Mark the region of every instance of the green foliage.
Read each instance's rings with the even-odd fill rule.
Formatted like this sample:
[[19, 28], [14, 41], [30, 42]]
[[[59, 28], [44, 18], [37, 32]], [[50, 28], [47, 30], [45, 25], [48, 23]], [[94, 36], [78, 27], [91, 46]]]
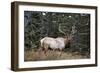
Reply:
[[[83, 51], [85, 47], [88, 51], [90, 48], [90, 16], [89, 14], [85, 14], [71, 13], [63, 13], [51, 12], [47, 12], [31, 11], [25, 11], [24, 14], [24, 38], [25, 44], [24, 42], [25, 48], [26, 49], [35, 49], [35, 48], [37, 49], [40, 45], [40, 40], [45, 37], [47, 36], [56, 38], [57, 37], [64, 37], [65, 35], [69, 35], [73, 33], [74, 31], [75, 33], [73, 35], [73, 39], [71, 43], [71, 46], [72, 50], [81, 50]], [[73, 27], [75, 28], [72, 28]]]

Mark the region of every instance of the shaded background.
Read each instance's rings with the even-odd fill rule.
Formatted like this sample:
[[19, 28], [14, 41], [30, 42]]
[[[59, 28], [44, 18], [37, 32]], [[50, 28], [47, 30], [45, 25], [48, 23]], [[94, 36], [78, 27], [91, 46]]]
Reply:
[[76, 13], [62, 13], [52, 12], [48, 12], [32, 11], [24, 11], [24, 38], [25, 44], [24, 42], [25, 50], [27, 50], [38, 49], [40, 45], [38, 44], [40, 44], [40, 40], [45, 37], [47, 36], [55, 38], [58, 37], [64, 37], [66, 35], [73, 35], [73, 38], [71, 42], [71, 48], [70, 46], [69, 50], [74, 51], [86, 52], [90, 52], [90, 14], [84, 14], [80, 13], [82, 14]]

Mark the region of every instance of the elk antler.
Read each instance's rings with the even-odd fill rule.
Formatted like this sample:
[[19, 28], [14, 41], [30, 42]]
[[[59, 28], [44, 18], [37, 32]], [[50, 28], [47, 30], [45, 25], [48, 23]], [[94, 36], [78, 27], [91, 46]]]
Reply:
[[71, 34], [75, 34], [77, 32], [75, 24], [74, 26], [73, 24]]
[[59, 29], [58, 27], [59, 32], [63, 33], [65, 35], [67, 34], [65, 32], [61, 30], [61, 27], [59, 23]]
[[77, 32], [76, 27], [77, 26], [73, 25], [71, 31], [69, 38], [68, 37], [69, 40], [72, 39]]

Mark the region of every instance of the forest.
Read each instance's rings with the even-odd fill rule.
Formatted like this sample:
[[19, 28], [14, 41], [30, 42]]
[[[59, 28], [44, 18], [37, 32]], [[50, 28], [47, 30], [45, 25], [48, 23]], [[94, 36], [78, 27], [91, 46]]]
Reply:
[[[35, 11], [24, 11], [24, 51], [25, 51], [24, 55], [24, 59], [25, 61], [29, 61], [46, 60], [63, 59], [77, 59], [90, 58], [90, 14], [80, 13], [67, 13], [55, 12], [51, 12]], [[63, 54], [63, 56], [62, 57], [58, 57], [57, 54], [59, 52], [50, 52], [53, 54], [55, 53], [55, 55], [51, 56], [50, 54], [48, 57], [45, 57], [43, 53], [37, 52], [38, 48], [39, 50], [40, 44], [40, 40], [45, 37], [50, 37], [55, 38], [60, 37], [64, 37], [66, 35], [72, 35], [73, 37], [71, 41], [71, 44], [69, 48], [65, 48]], [[39, 54], [43, 55], [41, 59], [40, 58]]]

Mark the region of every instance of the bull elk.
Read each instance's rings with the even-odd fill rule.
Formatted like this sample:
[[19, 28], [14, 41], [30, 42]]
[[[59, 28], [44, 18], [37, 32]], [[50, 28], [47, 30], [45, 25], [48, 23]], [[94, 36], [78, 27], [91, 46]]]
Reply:
[[62, 51], [65, 47], [67, 44], [67, 46], [71, 44], [69, 44], [71, 40], [71, 38], [67, 37], [64, 38], [60, 37], [56, 38], [48, 37], [43, 37], [45, 38], [41, 39], [40, 44], [41, 42], [41, 48], [43, 48], [45, 52], [50, 48], [50, 49], [54, 50], [58, 50]]
[[[76, 26], [72, 26], [72, 33], [68, 36], [69, 35], [66, 36], [66, 33], [61, 30], [60, 25], [59, 27], [59, 32], [63, 33], [65, 36], [65, 37], [59, 37], [55, 38], [49, 37], [44, 37], [44, 38], [40, 40], [41, 46], [41, 47], [45, 52], [46, 54], [46, 50], [47, 52], [49, 48], [53, 50], [60, 50], [62, 53], [62, 49], [63, 51], [66, 46], [70, 46], [71, 41], [73, 36], [71, 35], [76, 31], [73, 31], [73, 30], [75, 27]], [[61, 55], [61, 54], [60, 53], [60, 55]]]

